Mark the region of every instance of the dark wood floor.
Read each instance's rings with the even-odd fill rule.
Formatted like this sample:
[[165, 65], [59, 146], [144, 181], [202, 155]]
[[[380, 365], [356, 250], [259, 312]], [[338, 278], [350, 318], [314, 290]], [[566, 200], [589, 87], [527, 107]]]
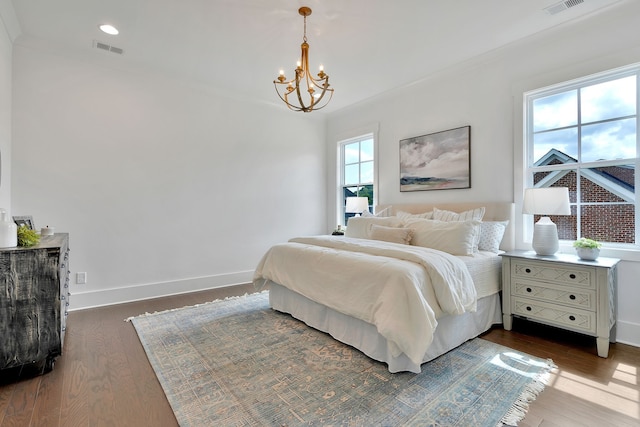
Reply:
[[[176, 420], [143, 350], [131, 323], [123, 321], [128, 317], [252, 292], [253, 287], [246, 285], [94, 309], [72, 312], [69, 317], [63, 356], [59, 358], [53, 371], [42, 376], [14, 381], [0, 377], [0, 426], [176, 426]], [[553, 359], [558, 367], [546, 389], [530, 407], [527, 416], [520, 426], [526, 427], [607, 426], [640, 426], [640, 348], [619, 344], [612, 345], [608, 359], [598, 358], [594, 339], [516, 320], [511, 333], [495, 327], [482, 338], [540, 357]]]

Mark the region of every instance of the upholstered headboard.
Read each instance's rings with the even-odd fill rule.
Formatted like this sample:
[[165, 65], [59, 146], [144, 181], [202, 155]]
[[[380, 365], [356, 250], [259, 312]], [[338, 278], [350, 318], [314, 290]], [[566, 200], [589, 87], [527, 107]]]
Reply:
[[445, 203], [423, 204], [408, 204], [378, 205], [375, 210], [376, 214], [388, 208], [387, 215], [392, 216], [399, 211], [416, 214], [432, 211], [435, 208], [457, 212], [461, 212], [480, 207], [485, 207], [484, 221], [500, 221], [509, 220], [504, 236], [500, 246], [501, 250], [507, 251], [515, 249], [515, 229], [514, 225], [515, 221], [515, 210], [514, 203], [508, 202], [466, 202], [464, 203]]

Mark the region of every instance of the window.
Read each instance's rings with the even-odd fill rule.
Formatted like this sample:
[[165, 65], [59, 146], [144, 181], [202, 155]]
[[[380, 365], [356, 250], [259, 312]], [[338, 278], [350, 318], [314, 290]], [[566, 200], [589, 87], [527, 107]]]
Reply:
[[342, 225], [346, 225], [349, 217], [354, 216], [354, 213], [345, 213], [346, 197], [368, 197], [369, 201], [369, 209], [371, 213], [374, 202], [374, 139], [373, 134], [368, 134], [357, 138], [344, 141], [340, 143], [341, 185], [340, 190], [341, 194], [340, 215]]
[[638, 81], [640, 73], [640, 64], [631, 66], [534, 91], [525, 94], [525, 187], [569, 187], [572, 215], [551, 217], [557, 225], [560, 239], [569, 240], [586, 237], [606, 242], [624, 245], [639, 245], [639, 213], [635, 190], [638, 179], [635, 172], [639, 162], [638, 117]]

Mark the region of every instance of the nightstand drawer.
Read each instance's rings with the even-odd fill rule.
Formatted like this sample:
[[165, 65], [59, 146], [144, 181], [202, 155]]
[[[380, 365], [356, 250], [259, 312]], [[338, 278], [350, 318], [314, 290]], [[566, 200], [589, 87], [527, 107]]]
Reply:
[[552, 303], [556, 303], [568, 306], [592, 311], [596, 311], [596, 292], [594, 290], [548, 285], [532, 281], [528, 281], [517, 278], [512, 284], [511, 294], [516, 297], [521, 297], [532, 298]]
[[539, 280], [548, 283], [555, 283], [561, 285], [567, 285], [595, 289], [595, 269], [587, 267], [573, 266], [565, 264], [541, 262], [529, 262], [518, 260], [511, 262], [511, 273], [513, 278], [524, 278], [532, 280]]
[[523, 298], [512, 297], [512, 314], [518, 315], [549, 324], [571, 329], [591, 334], [596, 334], [596, 313], [584, 310], [571, 308]]

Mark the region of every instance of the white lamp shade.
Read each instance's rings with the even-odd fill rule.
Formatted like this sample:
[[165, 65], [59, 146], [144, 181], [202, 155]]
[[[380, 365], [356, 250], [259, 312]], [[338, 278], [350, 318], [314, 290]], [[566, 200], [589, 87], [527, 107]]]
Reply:
[[557, 227], [548, 216], [551, 215], [571, 215], [568, 188], [564, 187], [547, 187], [543, 188], [531, 188], [525, 189], [523, 205], [523, 214], [543, 215], [540, 219], [534, 226], [532, 246], [536, 253], [541, 256], [546, 256], [553, 255], [559, 250], [559, 242], [558, 238]]
[[345, 213], [357, 213], [359, 214], [365, 211], [368, 211], [369, 206], [367, 197], [346, 197], [346, 204]]
[[568, 187], [546, 187], [544, 188], [531, 188], [525, 189], [523, 205], [523, 213], [527, 214], [542, 215], [548, 216], [551, 215], [571, 215]]

